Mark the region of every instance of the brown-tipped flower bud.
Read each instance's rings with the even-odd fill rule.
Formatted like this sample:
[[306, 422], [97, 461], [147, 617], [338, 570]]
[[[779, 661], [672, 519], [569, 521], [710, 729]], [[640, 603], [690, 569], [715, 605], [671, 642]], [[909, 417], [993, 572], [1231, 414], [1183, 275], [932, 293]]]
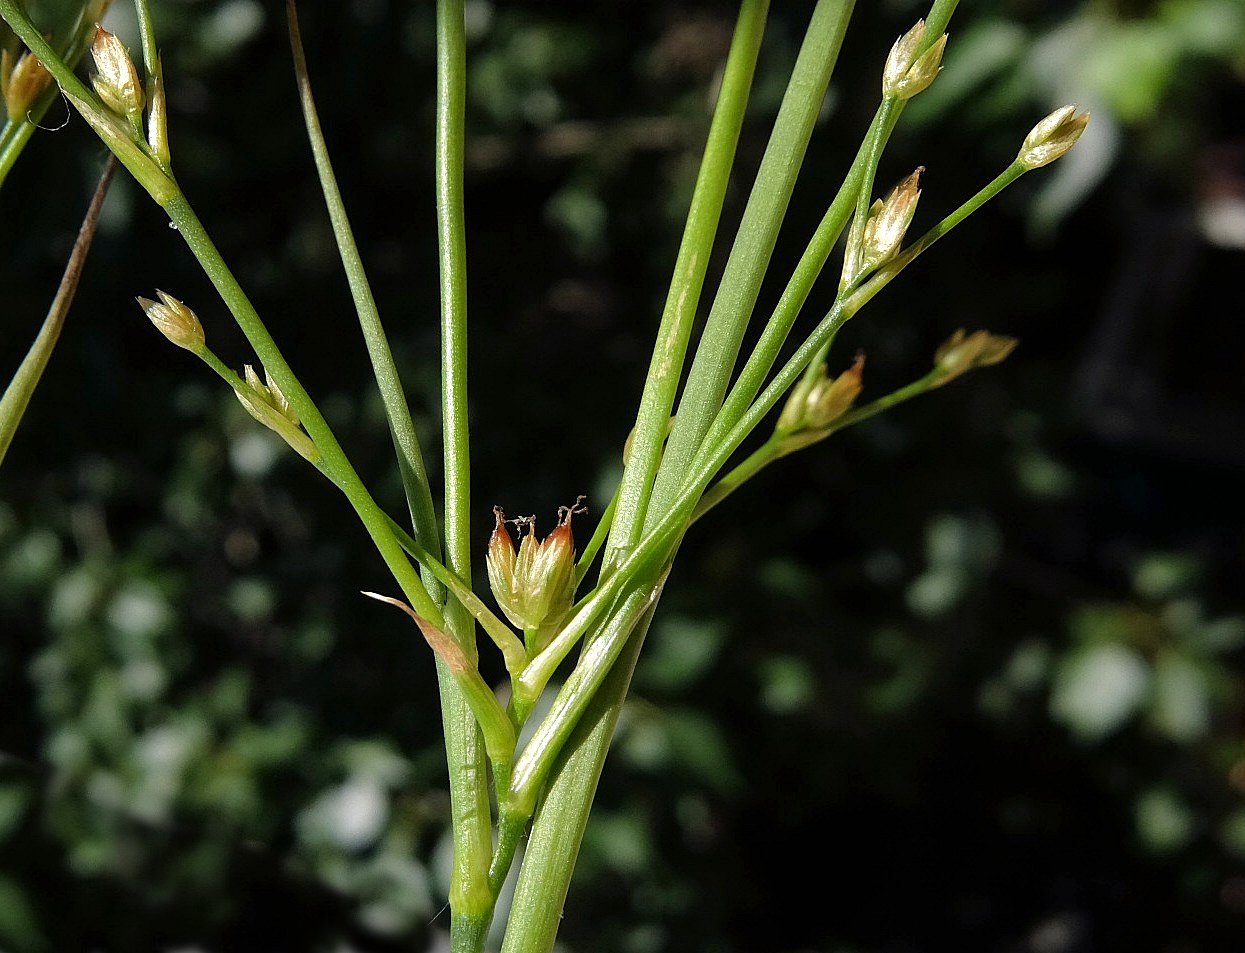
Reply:
[[275, 382], [265, 373], [266, 380], [262, 381], [252, 365], [244, 365], [244, 386], [235, 388], [236, 395], [243, 406], [256, 420], [277, 434], [293, 449], [306, 459], [314, 463], [319, 459], [320, 453], [311, 438], [303, 431], [299, 417]]
[[4, 99], [8, 120], [15, 123], [24, 120], [37, 99], [52, 82], [52, 76], [34, 55], [28, 52], [16, 57], [6, 49], [0, 55], [0, 98]]
[[1068, 105], [1054, 111], [1037, 124], [1026, 137], [1016, 159], [1028, 170], [1036, 169], [1056, 161], [1073, 147], [1084, 131], [1090, 119], [1089, 113], [1077, 114], [1077, 105]]
[[864, 353], [858, 353], [850, 368], [835, 378], [829, 378], [825, 363], [821, 364], [815, 377], [804, 379], [792, 390], [776, 427], [779, 434], [823, 430], [829, 427], [851, 408], [863, 388]]
[[1019, 343], [1015, 338], [997, 335], [982, 330], [967, 334], [963, 329], [959, 329], [939, 347], [935, 354], [935, 369], [940, 375], [934, 386], [940, 386], [973, 369], [998, 364], [1008, 357]]
[[876, 200], [870, 208], [867, 219], [862, 228], [853, 227], [853, 235], [859, 235], [859, 241], [848, 240], [841, 283], [842, 288], [850, 287], [872, 271], [896, 257], [902, 246], [904, 238], [914, 216], [921, 193], [920, 184], [924, 168], [920, 167], [899, 182], [884, 199]]
[[118, 115], [127, 116], [141, 113], [145, 102], [143, 86], [138, 72], [124, 44], [113, 34], [97, 26], [91, 52], [97, 71], [91, 78], [92, 84], [100, 99], [107, 108]]
[[882, 87], [883, 97], [907, 100], [928, 88], [936, 78], [941, 69], [941, 62], [948, 37], [944, 32], [924, 53], [917, 54], [926, 37], [926, 24], [922, 18], [906, 33], [896, 41], [889, 55], [884, 70]]
[[154, 326], [170, 341], [176, 345], [196, 353], [201, 350], [205, 342], [205, 335], [201, 324], [195, 313], [182, 302], [162, 291], [157, 290], [157, 295], [161, 301], [156, 301], [140, 296], [136, 300]]
[[858, 352], [850, 368], [832, 380], [825, 377], [824, 368], [822, 378], [815, 383], [807, 397], [807, 426], [813, 429], [823, 429], [836, 421], [853, 406], [863, 387], [863, 371], [866, 356]]
[[529, 651], [536, 653], [559, 628], [571, 609], [575, 586], [575, 551], [572, 524], [573, 515], [587, 511], [580, 504], [581, 496], [574, 506], [560, 508], [558, 525], [544, 540], [536, 541], [534, 518], [516, 520], [522, 537], [516, 553], [503, 509], [495, 508], [495, 527], [489, 543], [486, 561], [490, 585], [499, 606], [510, 621], [530, 638], [539, 630], [540, 645], [528, 644]]

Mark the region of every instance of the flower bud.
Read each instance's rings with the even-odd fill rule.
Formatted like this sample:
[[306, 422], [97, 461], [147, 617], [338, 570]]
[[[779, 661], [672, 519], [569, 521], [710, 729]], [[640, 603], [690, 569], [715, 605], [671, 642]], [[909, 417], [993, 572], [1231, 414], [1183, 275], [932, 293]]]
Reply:
[[983, 330], [967, 334], [963, 329], [959, 329], [937, 349], [935, 356], [935, 369], [941, 375], [933, 386], [940, 386], [973, 369], [998, 364], [1008, 357], [1019, 343], [1015, 338], [995, 335]]
[[97, 72], [91, 79], [93, 87], [103, 104], [114, 113], [125, 116], [141, 113], [145, 102], [143, 86], [138, 72], [124, 44], [113, 34], [97, 26], [91, 52]]
[[915, 171], [897, 184], [885, 198], [875, 201], [870, 208], [867, 219], [862, 228], [853, 226], [852, 236], [858, 236], [858, 241], [849, 236], [840, 288], [851, 287], [869, 273], [892, 259], [899, 253], [907, 230], [914, 216], [920, 196], [920, 183], [924, 168], [919, 166]]
[[541, 645], [528, 645], [530, 653], [538, 653], [550, 636], [557, 631], [571, 609], [575, 586], [575, 548], [571, 524], [574, 515], [587, 511], [580, 504], [581, 496], [574, 506], [560, 508], [558, 525], [542, 542], [535, 539], [535, 518], [516, 519], [522, 539], [516, 552], [504, 512], [499, 506], [494, 510], [496, 522], [486, 556], [487, 570], [491, 588], [499, 606], [510, 621], [530, 639], [539, 629]]
[[261, 381], [252, 365], [244, 365], [245, 388], [235, 387], [236, 395], [248, 413], [263, 425], [279, 435], [289, 446], [310, 462], [318, 462], [320, 455], [319, 450], [309, 436], [303, 431], [299, 417], [277, 385], [265, 371], [266, 381]]
[[51, 75], [37, 58], [28, 52], [15, 57], [6, 49], [0, 55], [0, 98], [4, 99], [8, 120], [15, 123], [24, 120], [37, 99], [52, 82]]
[[157, 290], [159, 302], [141, 296], [136, 299], [153, 325], [170, 341], [176, 345], [196, 353], [204, 346], [205, 336], [201, 323], [194, 312], [182, 302], [162, 291]]
[[807, 430], [825, 430], [851, 408], [863, 388], [864, 353], [858, 353], [850, 368], [835, 378], [829, 378], [825, 363], [821, 365], [815, 378], [802, 380], [793, 390], [780, 417], [776, 430], [782, 433], [792, 433]]
[[1016, 159], [1029, 171], [1049, 164], [1060, 158], [1073, 147], [1084, 131], [1090, 119], [1088, 112], [1077, 115], [1077, 106], [1068, 105], [1054, 111], [1037, 124], [1026, 137]]
[[905, 34], [896, 41], [889, 55], [884, 69], [882, 89], [884, 97], [906, 100], [928, 88], [940, 72], [942, 59], [948, 37], [944, 32], [924, 53], [917, 55], [927, 33], [925, 21], [921, 19]]

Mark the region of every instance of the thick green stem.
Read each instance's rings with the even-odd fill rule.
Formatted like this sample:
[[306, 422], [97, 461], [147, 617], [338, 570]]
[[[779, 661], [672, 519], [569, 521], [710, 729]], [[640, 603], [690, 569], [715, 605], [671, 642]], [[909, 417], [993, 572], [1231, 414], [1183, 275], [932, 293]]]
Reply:
[[[591, 700], [566, 745], [571, 754], [557, 767], [534, 823], [503, 953], [547, 953], [552, 948], [562, 907], [599, 776], [647, 626], [647, 619], [625, 643], [607, 677]], [[881, 271], [850, 298], [835, 305], [720, 443], [701, 449], [680, 490], [665, 513], [618, 567], [616, 575], [634, 580], [655, 561], [666, 558], [686, 528], [707, 485], [735, 451], [797, 380], [825, 343], [868, 300], [897, 274], [900, 267]], [[927, 234], [914, 246], [923, 251], [1020, 175], [1015, 164]], [[915, 259], [915, 254], [904, 258], [904, 265]]]
[[[437, 0], [437, 85], [436, 174], [441, 302], [442, 390], [445, 496], [444, 520], [446, 565], [462, 579], [471, 579], [470, 540], [470, 470], [467, 389], [466, 259], [463, 166], [465, 111], [465, 0]], [[452, 948], [455, 953], [475, 953], [480, 949], [491, 918], [494, 899], [487, 880], [492, 851], [492, 829], [485, 758], [474, 720], [463, 700], [443, 694], [443, 718], [451, 777], [451, 797], [454, 813], [454, 864], [450, 889]], [[469, 612], [454, 599], [445, 606], [449, 632], [472, 660], [476, 659], [474, 622]]]
[[[324, 138], [312, 92], [294, 0], [286, 0], [290, 39], [305, 124], [335, 237], [386, 414], [417, 539], [434, 558], [440, 559], [441, 545], [426, 466], [405, 393], [353, 233]], [[440, 583], [426, 570], [425, 583], [436, 598], [443, 596]]]
[[638, 655], [656, 606], [651, 606], [622, 646], [618, 656], [564, 744], [569, 756], [557, 762], [533, 822], [501, 953], [548, 953], [554, 946], [568, 889], [599, 779]]
[[610, 532], [613, 548], [625, 548], [633, 543], [643, 525], [649, 497], [658, 467], [716, 232], [750, 92], [769, 7], [768, 0], [745, 0], [740, 10], [685, 227], [641, 399]]
[[820, 0], [815, 9], [760, 167], [688, 377], [657, 476], [644, 525], [650, 526], [661, 516], [681, 486], [690, 463], [722, 405], [742, 341], [758, 297], [817, 116], [820, 111], [854, 5], [853, 0]]

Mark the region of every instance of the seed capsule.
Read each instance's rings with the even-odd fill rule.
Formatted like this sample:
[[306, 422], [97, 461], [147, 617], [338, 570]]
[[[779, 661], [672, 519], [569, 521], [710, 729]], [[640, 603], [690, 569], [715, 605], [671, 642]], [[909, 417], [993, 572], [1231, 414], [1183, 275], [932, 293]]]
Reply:
[[[510, 621], [530, 636], [538, 628], [544, 637], [556, 632], [571, 609], [575, 585], [575, 550], [572, 523], [573, 515], [587, 511], [580, 504], [581, 496], [575, 506], [560, 508], [558, 526], [544, 540], [536, 541], [534, 517], [517, 520], [521, 537], [517, 552], [503, 510], [498, 506], [494, 511], [496, 521], [487, 552], [486, 561], [490, 585], [499, 606]], [[529, 645], [529, 649], [538, 652], [541, 647]]]

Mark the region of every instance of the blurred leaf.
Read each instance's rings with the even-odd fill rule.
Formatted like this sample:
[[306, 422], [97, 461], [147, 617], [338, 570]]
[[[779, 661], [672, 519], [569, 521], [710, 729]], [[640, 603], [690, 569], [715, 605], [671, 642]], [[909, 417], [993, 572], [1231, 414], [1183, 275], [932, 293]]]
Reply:
[[1114, 644], [1090, 645], [1061, 660], [1056, 669], [1050, 707], [1053, 716], [1068, 727], [1083, 742], [1098, 742], [1118, 730], [1138, 712], [1149, 692], [1151, 673], [1149, 666], [1138, 654], [1123, 646]]
[[14, 881], [0, 875], [0, 940], [15, 953], [42, 950], [47, 947], [47, 942], [42, 933], [34, 910], [24, 890]]
[[1151, 717], [1158, 728], [1174, 742], [1188, 744], [1203, 738], [1210, 728], [1211, 716], [1210, 686], [1203, 671], [1191, 660], [1174, 652], [1166, 651], [1158, 657], [1154, 672], [1154, 696], [1151, 709]]

